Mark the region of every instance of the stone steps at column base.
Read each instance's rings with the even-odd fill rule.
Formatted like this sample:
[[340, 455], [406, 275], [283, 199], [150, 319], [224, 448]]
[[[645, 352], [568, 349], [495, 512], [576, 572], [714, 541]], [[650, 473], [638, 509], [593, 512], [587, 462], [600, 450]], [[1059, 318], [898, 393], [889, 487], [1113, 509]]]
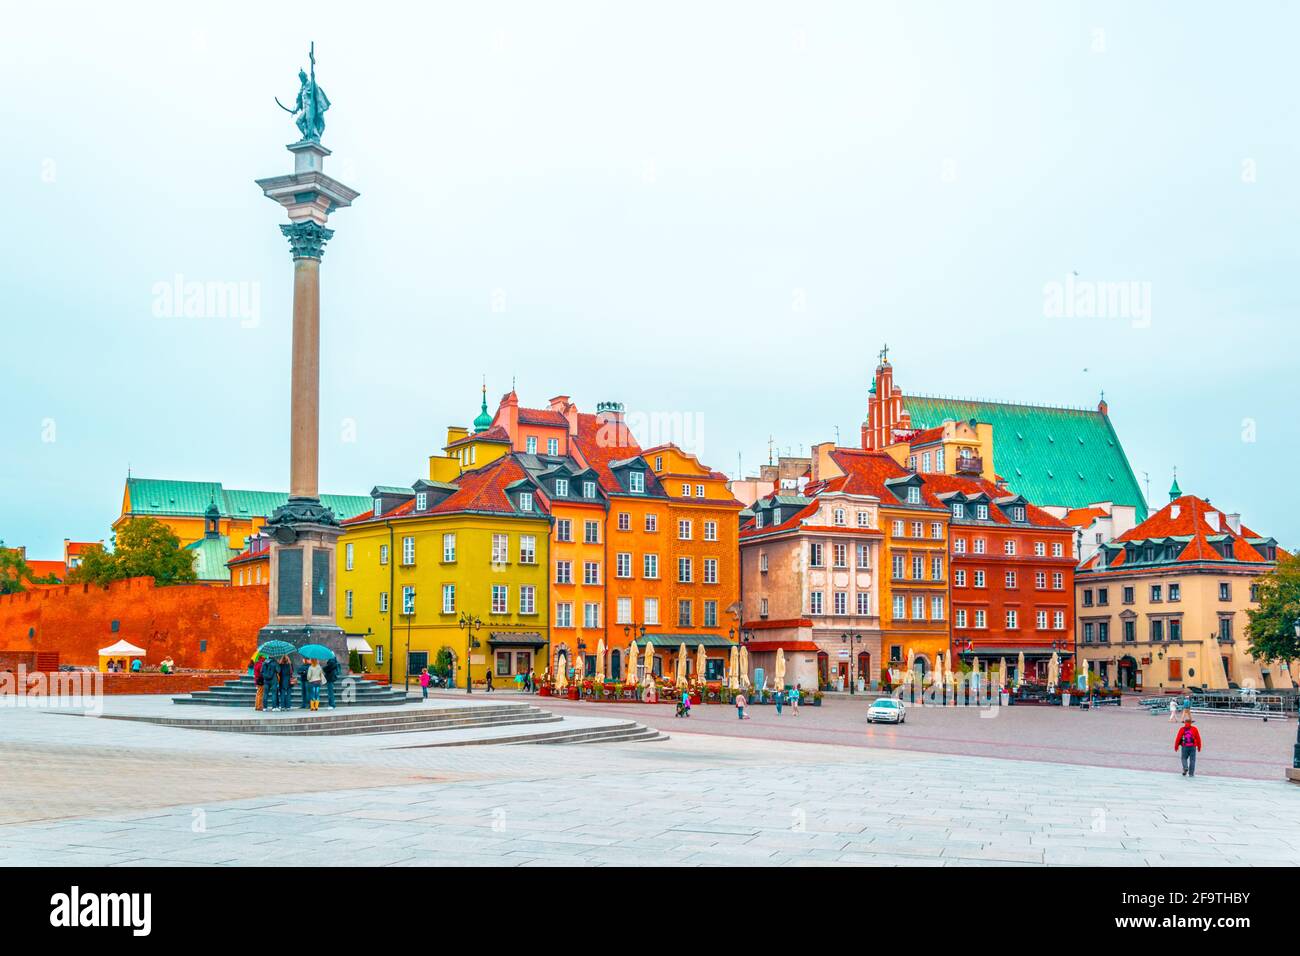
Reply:
[[631, 742], [650, 742], [669, 739], [669, 735], [637, 723], [621, 723], [605, 727], [587, 727], [528, 734], [515, 734], [476, 739], [456, 740], [415, 745], [398, 749], [417, 749], [429, 747], [479, 746], [502, 744], [519, 744], [556, 745]]
[[407, 733], [558, 722], [563, 718], [529, 705], [520, 704], [481, 707], [440, 708], [436, 710], [406, 711], [395, 713], [335, 713], [320, 711], [312, 716], [274, 717], [269, 716], [238, 719], [170, 718], [124, 715], [104, 715], [108, 718], [149, 723], [176, 728], [280, 736], [311, 736]]

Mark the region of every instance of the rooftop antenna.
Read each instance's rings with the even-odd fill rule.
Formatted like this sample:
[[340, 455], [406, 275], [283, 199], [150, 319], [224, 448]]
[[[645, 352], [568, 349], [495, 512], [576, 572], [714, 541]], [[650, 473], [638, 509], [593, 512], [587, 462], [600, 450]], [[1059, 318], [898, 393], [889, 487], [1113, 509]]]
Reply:
[[[1150, 481], [1148, 472], [1144, 471], [1144, 481], [1146, 489], [1145, 498], [1145, 502], [1150, 509]], [[1175, 470], [1175, 476], [1176, 474], [1176, 468]]]
[[835, 443], [837, 449], [840, 445], [840, 429], [838, 425], [834, 425], [836, 438]]
[[769, 457], [768, 464], [773, 465], [773, 458], [774, 440], [773, 436], [769, 435], [768, 444]]

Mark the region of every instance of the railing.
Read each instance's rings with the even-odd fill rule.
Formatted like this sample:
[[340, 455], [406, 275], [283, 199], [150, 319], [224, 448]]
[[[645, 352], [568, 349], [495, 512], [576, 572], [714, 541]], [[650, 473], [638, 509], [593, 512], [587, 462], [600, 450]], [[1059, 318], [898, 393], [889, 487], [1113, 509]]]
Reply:
[[957, 457], [955, 466], [957, 473], [964, 474], [981, 474], [983, 470], [982, 456], [969, 455]]

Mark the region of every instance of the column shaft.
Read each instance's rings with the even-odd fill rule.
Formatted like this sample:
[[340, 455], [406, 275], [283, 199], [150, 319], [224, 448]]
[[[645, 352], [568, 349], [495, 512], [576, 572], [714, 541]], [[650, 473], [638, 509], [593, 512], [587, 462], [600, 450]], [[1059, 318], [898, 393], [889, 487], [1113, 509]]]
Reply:
[[294, 497], [317, 498], [319, 493], [318, 482], [319, 454], [320, 332], [319, 309], [319, 258], [294, 258], [294, 279], [292, 345], [290, 468], [290, 495]]

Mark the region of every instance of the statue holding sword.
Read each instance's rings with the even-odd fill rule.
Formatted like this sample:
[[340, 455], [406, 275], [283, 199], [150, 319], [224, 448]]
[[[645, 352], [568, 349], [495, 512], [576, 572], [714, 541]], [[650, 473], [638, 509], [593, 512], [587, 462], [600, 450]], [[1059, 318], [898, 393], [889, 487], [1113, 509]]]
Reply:
[[330, 102], [324, 92], [316, 83], [315, 72], [314, 41], [309, 52], [311, 68], [310, 77], [305, 71], [299, 70], [300, 88], [297, 95], [294, 108], [285, 107], [276, 97], [275, 101], [280, 108], [293, 115], [303, 140], [319, 142], [325, 126], [324, 113], [330, 107]]

